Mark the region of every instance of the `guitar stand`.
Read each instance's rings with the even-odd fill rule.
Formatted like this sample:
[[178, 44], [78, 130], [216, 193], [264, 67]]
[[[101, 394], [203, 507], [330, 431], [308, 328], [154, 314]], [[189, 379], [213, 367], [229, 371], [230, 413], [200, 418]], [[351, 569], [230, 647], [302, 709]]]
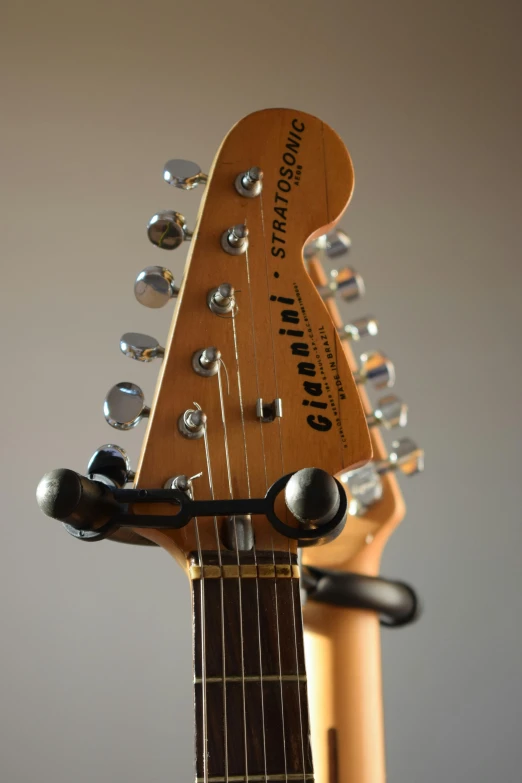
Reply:
[[402, 627], [412, 623], [418, 619], [421, 613], [421, 606], [415, 590], [404, 582], [388, 580], [380, 577], [374, 577], [352, 572], [339, 572], [315, 568], [308, 566], [302, 569], [302, 586], [309, 600], [340, 607], [369, 610], [379, 613], [381, 625], [388, 627]]

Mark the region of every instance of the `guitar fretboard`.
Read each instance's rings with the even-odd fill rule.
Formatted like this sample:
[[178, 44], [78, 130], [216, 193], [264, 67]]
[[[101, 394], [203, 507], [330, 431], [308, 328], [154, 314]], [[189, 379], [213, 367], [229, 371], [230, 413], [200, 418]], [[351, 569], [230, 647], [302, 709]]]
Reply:
[[239, 561], [236, 553], [222, 552], [220, 564], [216, 554], [203, 552], [202, 556], [203, 570], [196, 555], [191, 571], [193, 592], [196, 744], [197, 783], [312, 781], [313, 773], [309, 735], [308, 710], [298, 572], [295, 556], [279, 552], [240, 553]]

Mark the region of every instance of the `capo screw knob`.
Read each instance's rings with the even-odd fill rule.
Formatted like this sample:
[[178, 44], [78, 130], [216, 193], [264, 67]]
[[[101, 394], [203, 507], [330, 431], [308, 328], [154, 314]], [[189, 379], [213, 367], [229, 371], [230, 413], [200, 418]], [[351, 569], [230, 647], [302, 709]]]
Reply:
[[255, 166], [246, 171], [238, 175], [235, 181], [235, 185], [236, 189], [240, 195], [250, 198], [258, 197], [262, 190], [262, 186], [263, 172], [259, 167]]
[[189, 439], [201, 438], [204, 434], [207, 421], [207, 417], [205, 413], [198, 409], [187, 409], [180, 417], [178, 421], [178, 429], [183, 436]]
[[114, 486], [123, 487], [126, 483], [134, 481], [134, 471], [132, 471], [129, 457], [124, 449], [116, 445], [111, 444], [107, 444], [98, 448], [94, 453], [88, 463], [87, 470], [89, 478], [93, 479], [104, 478], [109, 480]]
[[345, 325], [338, 330], [340, 338], [346, 340], [357, 341], [364, 337], [371, 336], [376, 336], [378, 333], [378, 321], [372, 316], [364, 316]]
[[345, 267], [338, 270], [336, 269], [331, 270], [330, 275], [331, 279], [328, 285], [319, 287], [319, 291], [323, 299], [327, 299], [332, 297], [337, 293], [341, 296], [344, 301], [351, 301], [363, 296], [365, 292], [365, 288], [363, 280], [359, 273], [350, 267]]
[[163, 210], [152, 216], [147, 225], [147, 231], [148, 237], [152, 244], [162, 249], [173, 250], [179, 247], [183, 242], [191, 239], [193, 234], [187, 227], [185, 217], [179, 213], [171, 210]]
[[367, 422], [369, 427], [382, 426], [388, 430], [397, 427], [405, 427], [407, 423], [408, 407], [401, 399], [394, 395], [388, 395], [378, 400], [378, 406], [372, 413], [367, 416]]
[[103, 409], [104, 415], [108, 423], [113, 427], [120, 430], [129, 430], [133, 428], [144, 418], [148, 417], [150, 413], [150, 408], [146, 406], [143, 392], [140, 387], [133, 383], [129, 382], [121, 382], [112, 387], [109, 391], [105, 399]]
[[313, 257], [319, 251], [323, 251], [328, 258], [334, 258], [348, 253], [351, 248], [351, 240], [345, 232], [339, 229], [333, 229], [333, 230], [319, 237], [315, 240], [305, 246], [304, 255], [306, 259]]
[[175, 283], [174, 277], [171, 271], [161, 266], [149, 266], [140, 272], [136, 279], [134, 287], [134, 292], [137, 300], [143, 305], [152, 308], [160, 308], [167, 304], [171, 299], [176, 298], [179, 292], [179, 288]]
[[208, 176], [202, 172], [200, 166], [194, 162], [182, 159], [171, 159], [165, 164], [163, 172], [163, 177], [166, 182], [171, 185], [184, 190], [190, 190], [196, 187], [200, 184], [206, 184], [208, 180]]
[[356, 383], [361, 384], [369, 382], [378, 390], [393, 387], [395, 380], [395, 369], [393, 364], [386, 355], [378, 351], [371, 351], [365, 353], [360, 356], [361, 365], [359, 371], [354, 373]]
[[238, 255], [243, 254], [247, 250], [249, 242], [248, 238], [249, 234], [249, 230], [245, 224], [238, 224], [225, 230], [221, 237], [221, 246], [226, 252], [232, 255]]
[[165, 350], [154, 337], [139, 333], [125, 333], [120, 340], [120, 349], [124, 355], [135, 360], [143, 362], [149, 362], [157, 358], [163, 358]]

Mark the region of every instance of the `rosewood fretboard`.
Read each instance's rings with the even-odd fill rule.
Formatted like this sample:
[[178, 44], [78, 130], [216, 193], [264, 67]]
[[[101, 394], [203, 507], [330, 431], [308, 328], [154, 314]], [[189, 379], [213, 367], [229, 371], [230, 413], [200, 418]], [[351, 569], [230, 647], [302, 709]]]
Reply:
[[239, 561], [236, 553], [221, 552], [221, 567], [216, 554], [203, 552], [203, 574], [196, 555], [191, 570], [193, 593], [197, 783], [221, 783], [241, 781], [312, 781], [313, 773], [309, 733], [308, 709], [298, 571], [295, 556], [279, 552], [240, 553]]

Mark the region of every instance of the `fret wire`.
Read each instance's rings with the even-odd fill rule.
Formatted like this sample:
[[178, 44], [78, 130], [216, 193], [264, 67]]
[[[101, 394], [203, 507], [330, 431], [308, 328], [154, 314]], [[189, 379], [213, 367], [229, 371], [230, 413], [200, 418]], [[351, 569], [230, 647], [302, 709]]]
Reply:
[[244, 564], [206, 565], [202, 567], [198, 565], [191, 565], [189, 568], [189, 576], [191, 580], [200, 579], [203, 572], [206, 579], [218, 579], [222, 578], [226, 579], [239, 578], [272, 578], [287, 579], [299, 578], [300, 574], [300, 570], [297, 564], [279, 564], [259, 563], [257, 565], [253, 564]]
[[[206, 684], [221, 683], [224, 681], [234, 683], [245, 681], [246, 682], [277, 682], [281, 681], [286, 682], [307, 682], [307, 677], [305, 674], [293, 675], [277, 675], [279, 674], [269, 675], [264, 674], [260, 675], [254, 675], [236, 676], [229, 675], [224, 677], [214, 676], [207, 676], [205, 679]], [[194, 684], [202, 684], [202, 678], [198, 677], [194, 677]]]
[[[280, 773], [282, 774], [258, 775], [250, 775], [247, 777], [242, 775], [230, 776], [228, 778], [229, 783], [241, 783], [248, 780], [254, 783], [260, 783], [266, 780], [270, 783], [273, 781], [299, 781], [304, 779], [307, 780], [314, 780], [314, 773], [306, 773], [304, 776], [300, 773]], [[218, 776], [210, 776], [207, 783], [225, 783], [225, 778]], [[200, 777], [196, 777], [196, 783], [204, 783], [204, 779]]]

